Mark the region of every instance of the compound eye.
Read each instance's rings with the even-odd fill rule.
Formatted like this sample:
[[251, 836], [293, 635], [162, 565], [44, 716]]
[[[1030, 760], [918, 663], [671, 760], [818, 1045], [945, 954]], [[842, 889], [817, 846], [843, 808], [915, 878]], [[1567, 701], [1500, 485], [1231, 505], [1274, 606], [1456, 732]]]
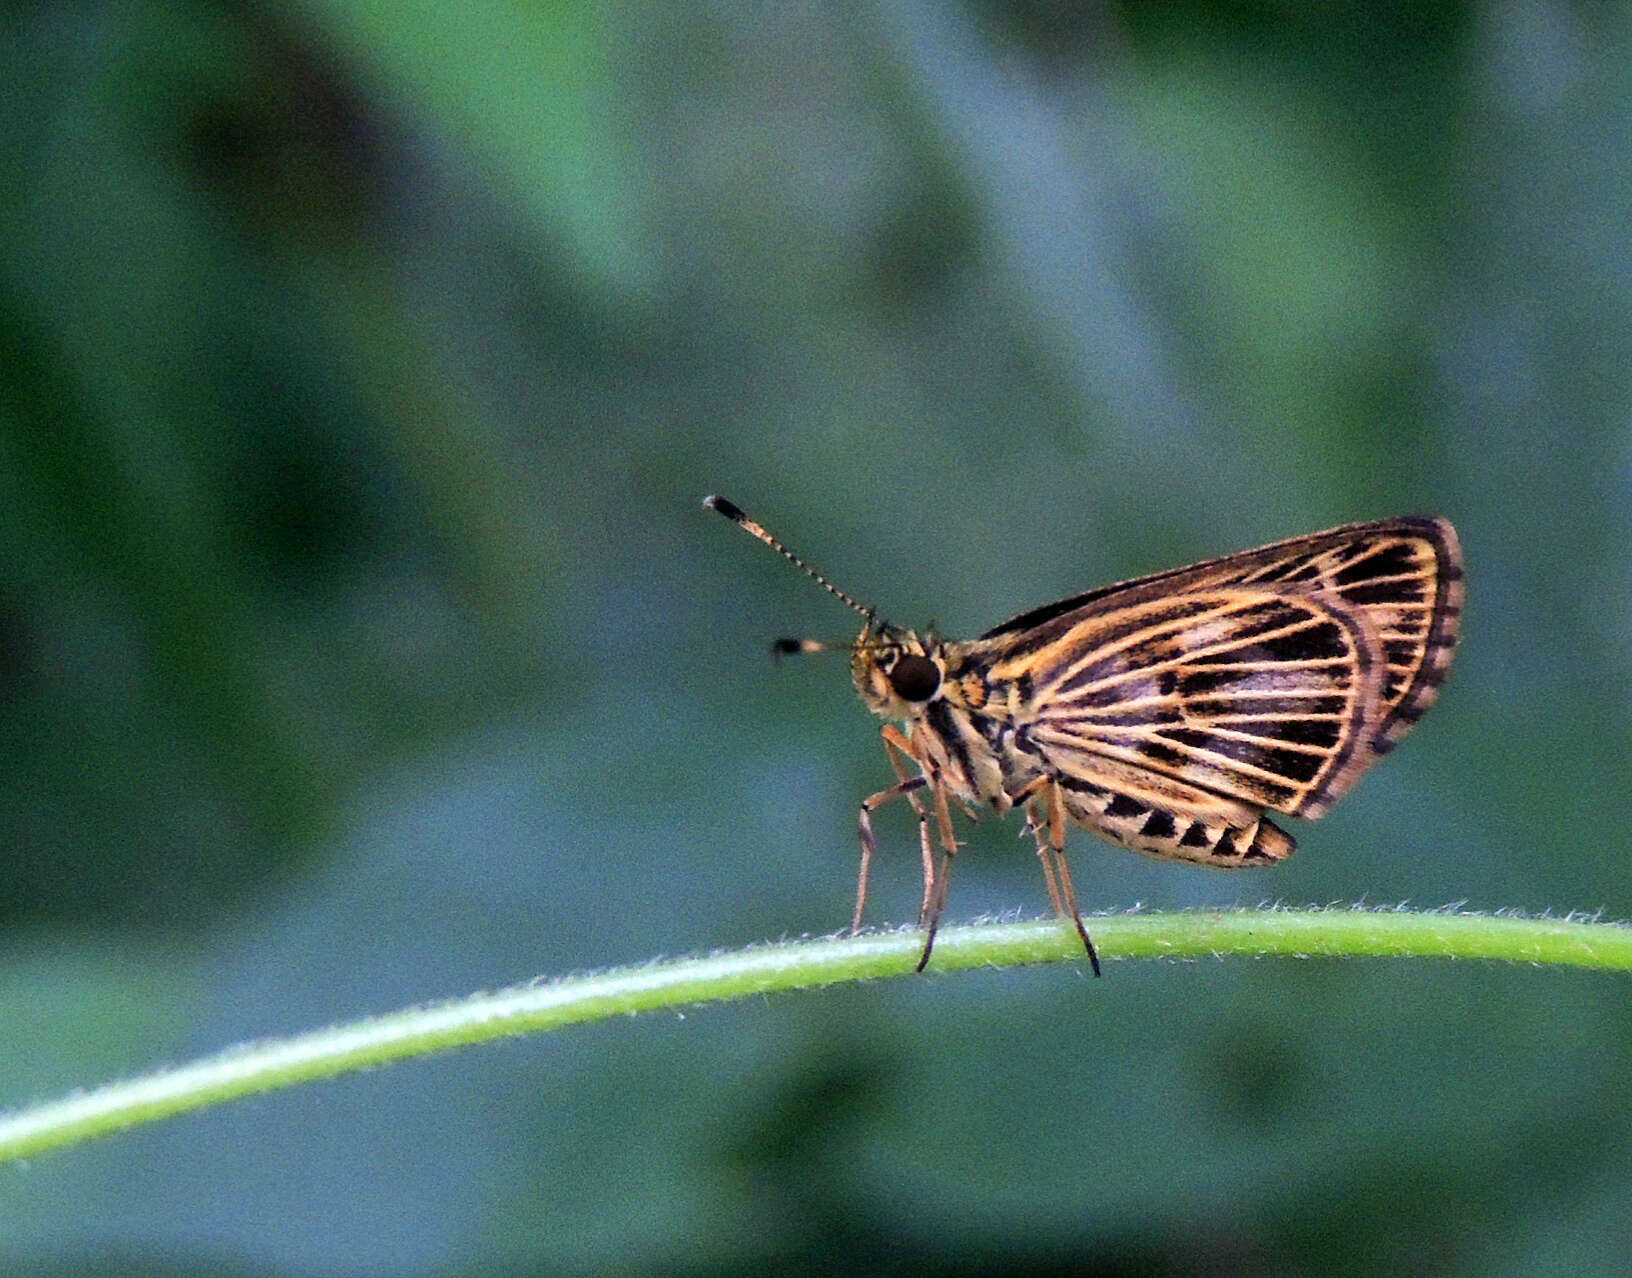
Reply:
[[901, 657], [888, 672], [888, 678], [894, 692], [904, 700], [912, 702], [924, 702], [934, 695], [941, 683], [941, 674], [937, 664], [922, 655], [910, 654]]

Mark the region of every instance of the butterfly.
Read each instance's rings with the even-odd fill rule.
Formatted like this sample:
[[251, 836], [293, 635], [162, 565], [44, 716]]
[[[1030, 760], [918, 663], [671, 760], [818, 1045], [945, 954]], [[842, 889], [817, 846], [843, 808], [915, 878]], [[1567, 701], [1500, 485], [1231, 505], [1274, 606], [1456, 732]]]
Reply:
[[1063, 850], [1068, 822], [1144, 855], [1227, 869], [1276, 864], [1294, 853], [1296, 841], [1265, 814], [1319, 819], [1432, 707], [1453, 659], [1464, 597], [1462, 551], [1448, 519], [1405, 517], [1347, 525], [1103, 587], [1025, 612], [966, 642], [892, 625], [830, 583], [727, 499], [711, 495], [705, 503], [775, 550], [864, 618], [860, 636], [848, 646], [782, 638], [776, 653], [848, 649], [854, 685], [867, 708], [887, 721], [881, 735], [897, 783], [862, 800], [859, 821], [861, 856], [852, 933], [859, 931], [876, 844], [870, 816], [889, 801], [905, 797], [918, 817], [924, 882], [919, 924], [927, 932], [918, 970], [929, 962], [957, 844], [950, 810], [1022, 811], [1035, 843], [1055, 913], [1073, 921], [1097, 976], [1101, 965], [1079, 909]]

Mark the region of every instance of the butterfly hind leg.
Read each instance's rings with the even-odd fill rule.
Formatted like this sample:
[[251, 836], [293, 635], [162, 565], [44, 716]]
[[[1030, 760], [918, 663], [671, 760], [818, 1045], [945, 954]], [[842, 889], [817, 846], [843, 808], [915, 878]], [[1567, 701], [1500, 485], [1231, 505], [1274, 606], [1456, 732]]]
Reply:
[[1014, 799], [1025, 804], [1026, 827], [1034, 836], [1052, 903], [1058, 918], [1071, 918], [1082, 941], [1095, 976], [1102, 975], [1098, 956], [1082, 918], [1064, 852], [1066, 811], [1061, 787], [1056, 779], [1045, 775], [1029, 783]]

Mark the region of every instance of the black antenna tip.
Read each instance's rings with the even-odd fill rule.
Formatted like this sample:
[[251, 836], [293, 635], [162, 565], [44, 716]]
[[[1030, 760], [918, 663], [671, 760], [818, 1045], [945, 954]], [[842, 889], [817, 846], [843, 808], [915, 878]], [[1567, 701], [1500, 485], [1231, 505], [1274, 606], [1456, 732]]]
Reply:
[[745, 512], [724, 497], [717, 495], [710, 495], [704, 499], [703, 506], [716, 511], [736, 522], [741, 523], [747, 519]]

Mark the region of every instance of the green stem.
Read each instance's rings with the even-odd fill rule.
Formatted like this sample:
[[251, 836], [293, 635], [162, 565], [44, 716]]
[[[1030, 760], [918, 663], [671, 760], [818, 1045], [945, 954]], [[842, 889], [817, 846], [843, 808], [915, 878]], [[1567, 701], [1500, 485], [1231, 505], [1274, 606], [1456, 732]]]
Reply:
[[[512, 988], [232, 1049], [189, 1065], [110, 1085], [0, 1116], [0, 1163], [224, 1101], [450, 1048], [628, 1014], [846, 981], [911, 974], [921, 949], [921, 932], [902, 931], [847, 939], [788, 942]], [[1097, 916], [1088, 921], [1103, 959], [1216, 957], [1230, 955], [1472, 958], [1632, 971], [1632, 926], [1587, 921], [1444, 912], [1331, 908], [1322, 910], [1277, 909]], [[946, 927], [937, 940], [931, 969], [943, 973], [967, 968], [1084, 960], [1079, 941], [1070, 925], [1051, 921]]]

